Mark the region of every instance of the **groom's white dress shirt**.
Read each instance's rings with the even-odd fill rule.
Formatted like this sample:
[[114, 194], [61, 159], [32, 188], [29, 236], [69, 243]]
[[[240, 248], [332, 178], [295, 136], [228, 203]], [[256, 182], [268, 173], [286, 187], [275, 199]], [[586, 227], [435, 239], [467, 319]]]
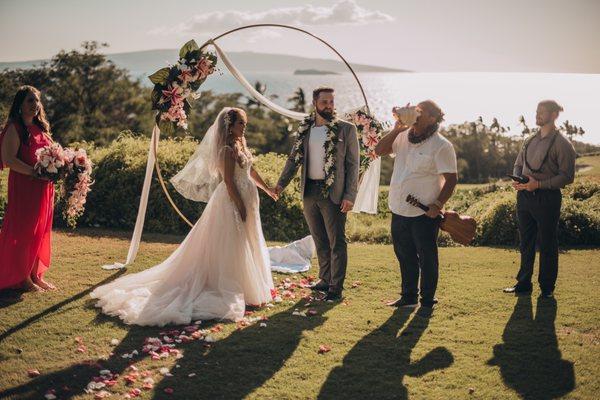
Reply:
[[314, 126], [311, 128], [308, 146], [308, 178], [315, 180], [323, 180], [325, 177], [324, 167], [325, 159], [325, 151], [324, 146], [327, 136], [327, 126], [323, 125], [318, 127]]

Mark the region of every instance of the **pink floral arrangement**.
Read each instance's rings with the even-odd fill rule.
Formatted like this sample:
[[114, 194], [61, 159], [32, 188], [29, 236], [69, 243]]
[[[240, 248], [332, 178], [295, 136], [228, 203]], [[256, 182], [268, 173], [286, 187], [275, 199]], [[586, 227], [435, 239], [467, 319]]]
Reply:
[[359, 109], [346, 115], [348, 120], [356, 125], [360, 149], [360, 164], [359, 173], [361, 177], [364, 174], [370, 165], [377, 157], [375, 153], [375, 148], [381, 138], [384, 127], [382, 123], [377, 120], [371, 115], [362, 109]]
[[217, 60], [215, 54], [202, 52], [194, 40], [185, 44], [180, 51], [179, 59], [175, 65], [163, 68], [148, 77], [155, 86], [152, 93], [152, 109], [158, 111], [156, 122], [161, 130], [167, 134], [172, 133], [178, 128], [187, 129], [187, 116], [191, 108], [191, 101], [198, 97], [196, 92], [207, 77], [215, 71]]
[[49, 180], [55, 183], [59, 181], [62, 182], [60, 190], [61, 197], [65, 200], [66, 205], [63, 211], [63, 217], [69, 226], [73, 228], [76, 226], [77, 219], [83, 214], [87, 196], [93, 183], [91, 178], [92, 164], [85, 150], [79, 149], [64, 148], [57, 143], [52, 144], [39, 149], [36, 152], [37, 160], [34, 169], [38, 177]]
[[37, 176], [41, 178], [46, 179], [53, 182], [57, 182], [64, 177], [67, 170], [67, 162], [65, 152], [61, 145], [57, 143], [52, 143], [52, 144], [39, 149], [36, 152], [37, 163], [33, 166]]

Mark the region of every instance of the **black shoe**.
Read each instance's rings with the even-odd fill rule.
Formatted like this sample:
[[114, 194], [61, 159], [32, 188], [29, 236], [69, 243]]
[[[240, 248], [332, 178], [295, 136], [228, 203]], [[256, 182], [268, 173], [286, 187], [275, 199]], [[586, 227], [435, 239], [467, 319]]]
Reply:
[[432, 316], [433, 312], [433, 307], [422, 305], [420, 305], [422, 306], [417, 310], [416, 315], [423, 318], [429, 318]]
[[323, 298], [324, 301], [333, 302], [341, 301], [342, 300], [342, 296], [341, 292], [328, 292], [324, 299]]
[[326, 292], [329, 290], [329, 284], [322, 280], [320, 280], [309, 288], [312, 290]]
[[386, 303], [387, 306], [401, 308], [415, 308], [419, 305], [416, 299], [408, 299], [404, 297], [400, 297], [400, 298], [394, 301]]
[[512, 286], [514, 287], [508, 287], [503, 289], [503, 292], [506, 293], [517, 295], [529, 295], [533, 292], [531, 288], [525, 289], [520, 288], [516, 286]]

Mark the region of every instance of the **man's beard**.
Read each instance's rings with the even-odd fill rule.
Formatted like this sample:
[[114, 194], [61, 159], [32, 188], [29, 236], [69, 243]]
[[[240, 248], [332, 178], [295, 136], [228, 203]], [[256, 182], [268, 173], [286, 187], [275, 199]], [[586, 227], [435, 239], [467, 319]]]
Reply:
[[328, 111], [316, 109], [316, 112], [323, 118], [328, 121], [334, 120], [333, 119], [333, 111]]
[[536, 119], [536, 125], [540, 127], [544, 126], [551, 122], [551, 119], [549, 118], [545, 119]]

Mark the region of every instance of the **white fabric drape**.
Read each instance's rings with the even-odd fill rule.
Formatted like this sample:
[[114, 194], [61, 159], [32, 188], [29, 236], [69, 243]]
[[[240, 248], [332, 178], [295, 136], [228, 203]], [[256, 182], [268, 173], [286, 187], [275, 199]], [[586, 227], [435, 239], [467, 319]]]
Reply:
[[228, 69], [233, 76], [240, 82], [257, 101], [274, 111], [289, 118], [297, 120], [302, 120], [309, 114], [289, 110], [274, 103], [269, 99], [257, 91], [255, 89], [235, 66], [231, 62], [227, 56], [215, 42], [211, 42], [218, 54], [218, 57]]
[[312, 236], [309, 235], [301, 239], [284, 246], [279, 246], [269, 247], [269, 254], [272, 271], [291, 274], [305, 272], [309, 270], [311, 266], [311, 259], [316, 255], [316, 248]]
[[374, 161], [373, 161], [365, 173], [360, 184], [354, 206], [352, 212], [358, 213], [362, 212], [372, 214], [377, 214], [379, 188], [381, 164], [381, 158], [378, 158]]
[[154, 150], [158, 145], [160, 130], [155, 124], [149, 146], [148, 155], [144, 181], [135, 225], [128, 252], [127, 258], [124, 264], [117, 262], [102, 266], [103, 269], [119, 269], [134, 262], [138, 251], [144, 224], [153, 170], [156, 158]]
[[[101, 268], [108, 269], [117, 269], [122, 268], [134, 262], [138, 251], [143, 229], [153, 169], [156, 158], [154, 151], [154, 142], [158, 142], [160, 134], [159, 128], [155, 124], [152, 134], [149, 147], [145, 176], [134, 230], [125, 264], [117, 262], [113, 264], [105, 265]], [[377, 201], [379, 189], [379, 181], [381, 160], [377, 159], [369, 168], [365, 174], [359, 188], [353, 211], [377, 214]], [[289, 110], [274, 103], [256, 90], [233, 64], [220, 47], [216, 43], [210, 42], [215, 48], [220, 59], [230, 72], [253, 97], [262, 104], [274, 111], [289, 118], [297, 120], [301, 120], [305, 118], [307, 114]]]

